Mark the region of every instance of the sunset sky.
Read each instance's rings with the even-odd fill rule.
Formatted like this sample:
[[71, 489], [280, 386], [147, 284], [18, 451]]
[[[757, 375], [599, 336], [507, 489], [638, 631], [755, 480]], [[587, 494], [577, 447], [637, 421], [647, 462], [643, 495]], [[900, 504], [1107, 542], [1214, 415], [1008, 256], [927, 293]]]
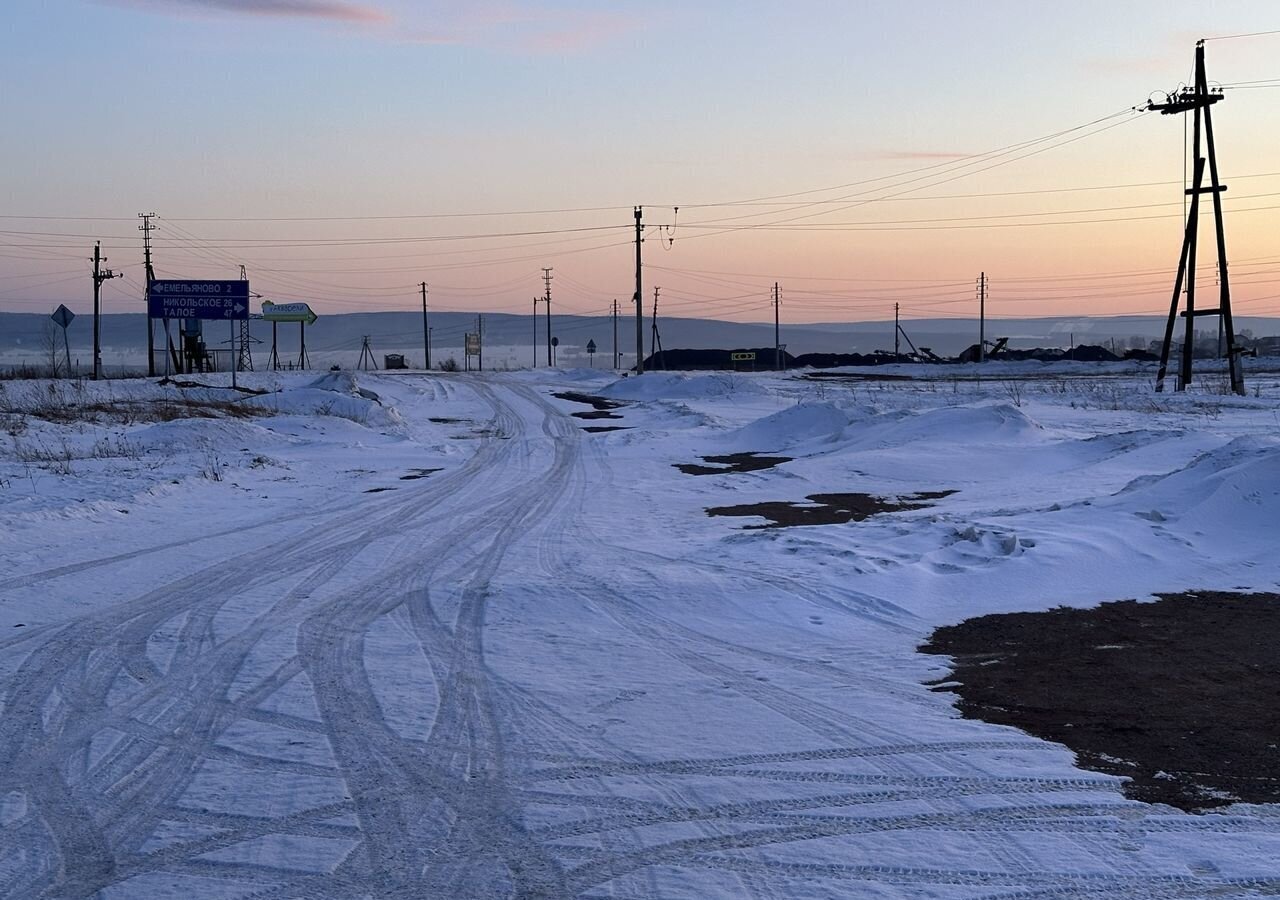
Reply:
[[[976, 315], [972, 284], [981, 270], [991, 279], [990, 316], [1166, 313], [1182, 233], [1184, 132], [1182, 119], [1129, 110], [1189, 79], [1196, 38], [1280, 30], [1276, 2], [806, 2], [409, 2], [405, 0], [5, 0], [0, 45], [5, 107], [0, 235], [0, 310], [90, 309], [88, 262], [95, 238], [124, 277], [103, 289], [107, 312], [141, 312], [143, 275], [138, 212], [157, 212], [156, 265], [160, 277], [237, 277], [244, 263], [254, 290], [277, 302], [308, 300], [319, 313], [417, 308], [420, 281], [429, 282], [432, 309], [528, 313], [550, 266], [556, 311], [603, 315], [615, 297], [627, 308], [633, 288], [632, 206], [644, 205], [646, 309], [661, 286], [663, 314], [771, 320], [770, 288], [780, 282], [785, 319], [796, 322], [887, 319], [898, 301], [906, 318]], [[1280, 33], [1208, 41], [1208, 77], [1231, 88], [1214, 110], [1237, 314], [1280, 314]], [[1209, 230], [1201, 242], [1208, 286], [1214, 280]]]

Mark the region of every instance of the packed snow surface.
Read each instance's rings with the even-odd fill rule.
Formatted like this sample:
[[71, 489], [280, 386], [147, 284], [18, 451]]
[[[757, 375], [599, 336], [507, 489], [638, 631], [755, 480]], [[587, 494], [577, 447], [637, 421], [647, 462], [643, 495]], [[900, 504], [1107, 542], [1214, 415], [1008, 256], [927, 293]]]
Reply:
[[[1280, 389], [1274, 376], [1250, 374], [1257, 395], [1152, 393], [1147, 375], [1129, 368], [1003, 363], [980, 381], [895, 366], [912, 381], [655, 373], [622, 379], [592, 370], [469, 374], [246, 374], [249, 394], [207, 375], [198, 387], [140, 381], [3, 384], [0, 418], [0, 896], [76, 898], [959, 898], [1246, 897], [1280, 892], [1280, 810], [1239, 804], [1202, 816], [1125, 799], [1118, 779], [1076, 768], [1068, 750], [1009, 728], [963, 719], [927, 682], [947, 674], [946, 660], [915, 652], [935, 627], [994, 612], [1076, 606], [1182, 590], [1274, 590], [1280, 582]], [[705, 508], [853, 491], [891, 497], [955, 490], [929, 507], [846, 524], [759, 530], [750, 519], [708, 518]], [[691, 477], [674, 468], [707, 455], [752, 451], [796, 457], [770, 470]], [[586, 433], [566, 390], [620, 400], [618, 432]]]

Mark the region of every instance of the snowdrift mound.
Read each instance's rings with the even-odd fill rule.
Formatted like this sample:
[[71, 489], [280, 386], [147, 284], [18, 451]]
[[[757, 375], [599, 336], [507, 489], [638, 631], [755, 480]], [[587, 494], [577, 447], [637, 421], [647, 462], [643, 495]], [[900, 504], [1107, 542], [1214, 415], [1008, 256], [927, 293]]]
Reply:
[[750, 396], [764, 396], [767, 392], [752, 380], [729, 374], [691, 376], [680, 373], [648, 373], [619, 380], [599, 391], [600, 395], [615, 399], [634, 400], [661, 400], [665, 399], [690, 400]]
[[1052, 439], [1043, 427], [1017, 408], [1008, 404], [942, 408], [909, 415], [889, 414], [883, 423], [869, 422], [853, 434], [858, 444], [864, 446], [902, 446], [917, 442], [956, 444], [999, 444], [1003, 446], [1042, 442]]
[[359, 387], [354, 376], [346, 372], [329, 372], [304, 387], [291, 388], [287, 387], [278, 392], [248, 399], [244, 402], [280, 415], [318, 416], [323, 415], [339, 417], [372, 427], [395, 428], [403, 425], [403, 420], [396, 407], [383, 404], [376, 393]]
[[829, 402], [802, 403], [761, 418], [726, 434], [722, 439], [733, 448], [760, 452], [786, 449], [806, 444], [826, 444], [838, 441], [852, 420], [844, 410]]
[[349, 372], [338, 371], [327, 373], [311, 383], [308, 387], [320, 390], [324, 390], [361, 397], [374, 402], [380, 402], [379, 395], [372, 391], [359, 387], [353, 374]]
[[1111, 498], [1115, 505], [1157, 522], [1168, 520], [1180, 521], [1212, 540], [1234, 541], [1245, 535], [1269, 541], [1280, 528], [1280, 440], [1243, 435], [1212, 451], [1199, 456], [1183, 468], [1167, 474], [1136, 479]]
[[179, 452], [199, 447], [236, 449], [241, 448], [273, 448], [292, 444], [292, 440], [258, 424], [241, 420], [192, 418], [154, 424], [135, 429], [128, 434], [128, 440], [144, 452], [161, 451], [168, 453]]

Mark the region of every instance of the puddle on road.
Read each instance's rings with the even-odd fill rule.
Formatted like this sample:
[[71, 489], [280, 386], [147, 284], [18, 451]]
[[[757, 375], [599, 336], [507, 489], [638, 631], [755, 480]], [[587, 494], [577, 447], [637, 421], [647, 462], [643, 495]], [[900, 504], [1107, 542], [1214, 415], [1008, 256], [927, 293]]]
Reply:
[[806, 504], [787, 502], [767, 502], [707, 508], [708, 516], [755, 516], [769, 519], [769, 524], [744, 526], [748, 529], [757, 529], [846, 523], [863, 520], [878, 514], [931, 507], [934, 501], [957, 492], [953, 490], [932, 492], [923, 492], [892, 497], [884, 497], [861, 493], [837, 493], [808, 495]]
[[681, 463], [672, 465], [685, 474], [698, 476], [731, 473], [739, 473], [764, 470], [792, 461], [793, 457], [775, 456], [762, 456], [755, 452], [743, 452], [725, 455], [714, 455], [700, 457], [704, 462], [712, 465]]
[[957, 693], [956, 706], [965, 717], [1017, 727], [1035, 736], [1067, 745], [1083, 768], [1129, 778], [1122, 790], [1131, 799], [1174, 806], [1192, 813], [1236, 803], [1280, 803], [1280, 657], [1275, 650], [1280, 631], [1280, 593], [1189, 592], [1161, 596], [1158, 602], [1119, 601], [1092, 608], [989, 615], [937, 629], [920, 651], [953, 656], [952, 675], [934, 688]]

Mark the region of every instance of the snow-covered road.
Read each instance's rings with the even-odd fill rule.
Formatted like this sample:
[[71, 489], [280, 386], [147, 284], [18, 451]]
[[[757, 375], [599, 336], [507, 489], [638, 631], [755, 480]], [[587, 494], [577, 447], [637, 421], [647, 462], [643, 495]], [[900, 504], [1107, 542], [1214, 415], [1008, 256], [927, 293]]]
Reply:
[[[1280, 816], [1261, 806], [1201, 817], [1126, 800], [1118, 779], [1077, 769], [1065, 748], [955, 715], [950, 698], [922, 684], [946, 669], [913, 651], [934, 626], [986, 611], [1091, 603], [1179, 587], [1268, 587], [1278, 576], [1264, 532], [1276, 519], [1275, 443], [1256, 422], [1277, 404], [1152, 416], [1049, 398], [1003, 403], [998, 386], [981, 395], [873, 397], [863, 389], [772, 380], [524, 375], [361, 377], [396, 419], [328, 425], [342, 452], [307, 443], [306, 417], [278, 414], [232, 435], [245, 457], [276, 456], [171, 490], [95, 483], [88, 513], [65, 513], [54, 499], [15, 502], [3, 515], [8, 528], [0, 587], [0, 896], [74, 898], [414, 898], [1241, 897], [1280, 891]], [[705, 518], [703, 507], [853, 489], [888, 493], [957, 489], [939, 506], [842, 526], [742, 531], [742, 520]], [[744, 475], [691, 478], [671, 466], [725, 450], [787, 451], [796, 463]], [[626, 399], [619, 432], [588, 434], [570, 413], [590, 408], [551, 396], [567, 387]], [[1194, 536], [1242, 516], [1255, 535], [1197, 545]]]

